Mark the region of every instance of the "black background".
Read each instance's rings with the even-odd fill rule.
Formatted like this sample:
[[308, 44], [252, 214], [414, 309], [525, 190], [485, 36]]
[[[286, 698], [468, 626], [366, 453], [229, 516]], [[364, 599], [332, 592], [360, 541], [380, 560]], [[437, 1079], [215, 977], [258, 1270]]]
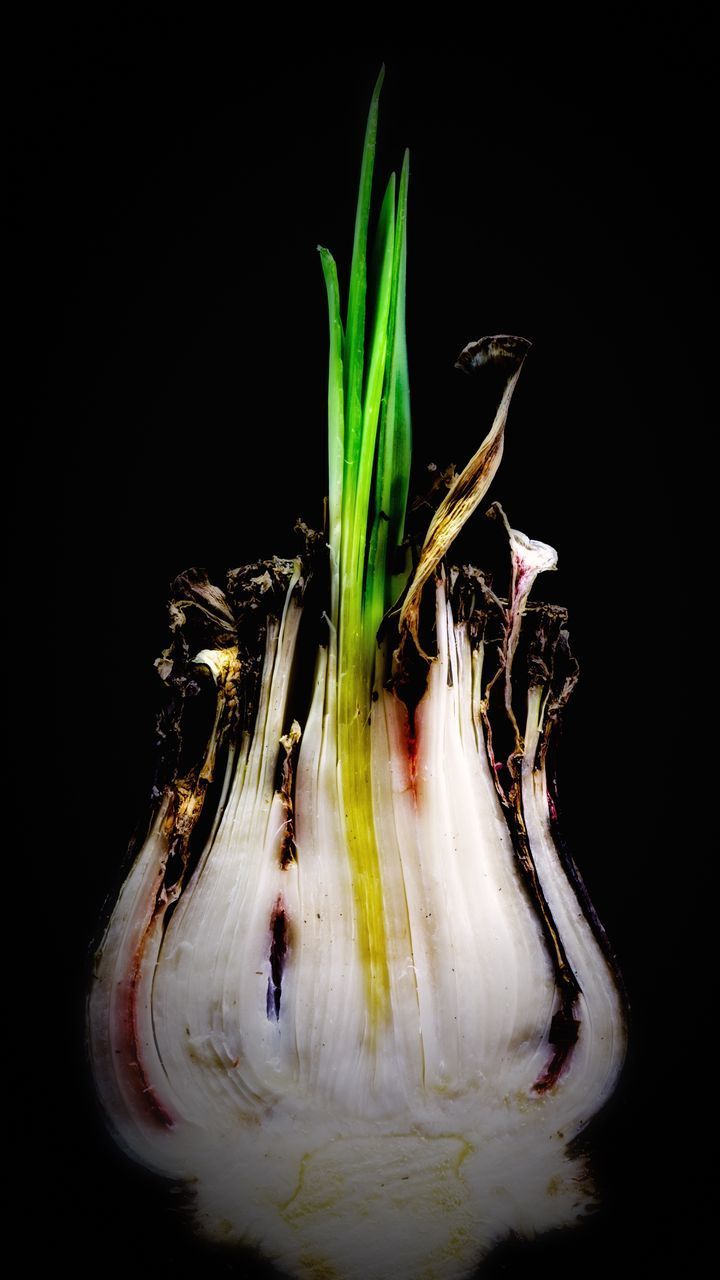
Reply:
[[[25, 844], [11, 970], [23, 1045], [8, 1096], [18, 1127], [19, 1241], [32, 1263], [69, 1265], [78, 1277], [105, 1270], [229, 1275], [227, 1259], [197, 1253], [163, 1190], [113, 1151], [96, 1113], [83, 1059], [83, 1000], [91, 942], [148, 788], [157, 686], [152, 660], [163, 645], [168, 582], [186, 565], [206, 565], [214, 575], [259, 555], [292, 553], [295, 517], [319, 522], [324, 484], [326, 311], [316, 243], [332, 248], [346, 288], [364, 119], [374, 78], [385, 60], [375, 191], [410, 146], [408, 329], [417, 477], [427, 461], [463, 463], [488, 425], [481, 393], [452, 366], [462, 345], [489, 332], [521, 333], [534, 341], [510, 413], [505, 459], [493, 490], [518, 528], [559, 548], [560, 567], [543, 591], [567, 606], [583, 676], [566, 723], [561, 782], [569, 840], [621, 961], [634, 1015], [626, 1075], [596, 1134], [596, 1160], [606, 1208], [586, 1229], [527, 1246], [505, 1245], [485, 1273], [513, 1278], [578, 1265], [588, 1277], [634, 1268], [673, 1272], [700, 1255], [709, 1211], [702, 1097], [688, 1110], [705, 1035], [697, 989], [695, 848], [684, 833], [688, 796], [701, 769], [678, 725], [698, 625], [691, 545], [707, 448], [712, 306], [706, 281], [711, 240], [711, 57], [706, 10], [689, 7], [679, 16], [636, 5], [632, 19], [615, 8], [523, 29], [520, 14], [496, 22], [476, 11], [458, 15], [459, 38], [445, 45], [324, 45], [325, 29], [307, 31], [308, 49], [227, 25], [113, 19], [21, 30], [10, 40], [11, 197], [12, 361], [20, 392], [12, 504], [8, 687], [22, 711], [9, 809], [20, 817]], [[463, 550], [482, 563], [483, 521], [477, 516]]]

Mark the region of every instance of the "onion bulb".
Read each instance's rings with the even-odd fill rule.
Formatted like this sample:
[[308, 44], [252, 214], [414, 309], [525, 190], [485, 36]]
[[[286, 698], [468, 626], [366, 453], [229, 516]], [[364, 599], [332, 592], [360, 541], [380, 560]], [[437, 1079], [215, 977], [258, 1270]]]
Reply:
[[370, 253], [368, 231], [381, 73], [372, 98], [364, 146], [348, 303], [343, 322], [335, 260], [319, 249], [329, 304], [328, 495], [324, 530], [301, 529], [301, 553], [232, 570], [222, 591], [200, 569], [181, 574], [172, 587], [170, 643], [156, 664], [165, 689], [151, 821], [97, 951], [88, 1007], [88, 1040], [96, 1087], [113, 1134], [136, 1161], [191, 1188], [195, 1229], [213, 1240], [256, 1249], [288, 1276], [426, 1280], [465, 1276], [510, 1232], [525, 1236], [572, 1223], [592, 1205], [594, 1194], [585, 1162], [572, 1143], [612, 1093], [626, 1052], [623, 1007], [614, 961], [576, 869], [558, 837], [554, 761], [559, 722], [577, 676], [562, 607], [530, 602], [535, 579], [556, 567], [555, 550], [513, 528], [497, 502], [488, 509], [507, 542], [509, 589], [497, 595], [488, 573], [452, 562], [455, 535], [484, 500], [501, 460], [510, 402], [530, 344], [505, 334], [470, 342], [457, 359], [461, 371], [481, 379], [492, 365], [502, 388], [494, 418], [467, 466], [447, 482], [421, 537], [407, 536], [410, 416], [405, 310], [408, 155], [386, 188]]

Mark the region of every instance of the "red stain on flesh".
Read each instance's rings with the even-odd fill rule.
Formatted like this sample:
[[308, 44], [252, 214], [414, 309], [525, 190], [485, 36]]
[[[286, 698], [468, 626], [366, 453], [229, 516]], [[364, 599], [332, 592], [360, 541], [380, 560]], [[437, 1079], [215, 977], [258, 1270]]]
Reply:
[[408, 773], [410, 785], [413, 794], [417, 799], [417, 776], [418, 754], [418, 743], [416, 733], [408, 733]]
[[407, 762], [407, 773], [408, 789], [412, 792], [414, 799], [417, 799], [418, 765], [418, 733], [414, 712], [410, 712], [405, 708], [404, 730], [405, 746]]
[[281, 1004], [283, 975], [288, 949], [289, 924], [282, 900], [279, 896], [272, 913], [270, 923], [271, 946], [269, 955], [270, 971], [267, 996], [267, 1015], [269, 1020], [279, 1021]]
[[569, 1063], [573, 1048], [578, 1038], [580, 1022], [561, 1008], [552, 1018], [549, 1040], [555, 1051], [543, 1073], [533, 1085], [533, 1090], [538, 1093], [545, 1093], [556, 1084], [563, 1070]]
[[148, 926], [136, 950], [130, 972], [125, 984], [127, 990], [123, 993], [119, 1032], [115, 1046], [115, 1054], [120, 1055], [127, 1081], [136, 1097], [151, 1119], [164, 1129], [174, 1128], [174, 1119], [158, 1096], [154, 1087], [150, 1082], [143, 1066], [137, 1022], [137, 1005], [141, 963], [150, 926]]

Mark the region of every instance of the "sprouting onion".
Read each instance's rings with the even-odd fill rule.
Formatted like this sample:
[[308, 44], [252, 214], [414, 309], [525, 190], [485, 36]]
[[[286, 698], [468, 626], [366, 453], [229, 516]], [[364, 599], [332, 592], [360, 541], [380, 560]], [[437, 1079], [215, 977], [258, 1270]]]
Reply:
[[[387, 186], [367, 255], [381, 71], [372, 99], [365, 138], [345, 324], [334, 259], [320, 247], [329, 310], [328, 489], [326, 529], [318, 535], [303, 527], [303, 553], [231, 571], [222, 591], [197, 570], [176, 579], [170, 611], [172, 639], [156, 665], [166, 687], [152, 820], [98, 949], [89, 1002], [89, 1045], [98, 1093], [117, 1140], [136, 1160], [193, 1188], [196, 1229], [211, 1238], [256, 1248], [288, 1275], [305, 1276], [442, 1278], [465, 1275], [508, 1232], [527, 1235], [575, 1221], [594, 1201], [585, 1161], [568, 1146], [610, 1096], [626, 1047], [622, 1003], [608, 945], [574, 865], [558, 842], [553, 760], [559, 720], [577, 677], [562, 607], [528, 603], [536, 576], [555, 567], [555, 550], [512, 528], [497, 502], [489, 510], [506, 531], [511, 572], [508, 597], [499, 597], [486, 574], [450, 560], [454, 537], [484, 498], [500, 463], [510, 402], [529, 344], [503, 335], [469, 343], [457, 363], [474, 377], [492, 363], [504, 384], [493, 422], [470, 461], [448, 486], [419, 544], [405, 537], [411, 445], [405, 302], [408, 154]], [[188, 710], [204, 686], [213, 703], [209, 735], [195, 753], [187, 732]]]

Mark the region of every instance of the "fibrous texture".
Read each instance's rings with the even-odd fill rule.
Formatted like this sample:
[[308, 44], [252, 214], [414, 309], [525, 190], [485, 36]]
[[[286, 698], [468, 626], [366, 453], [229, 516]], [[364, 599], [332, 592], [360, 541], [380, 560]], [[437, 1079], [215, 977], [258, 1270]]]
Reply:
[[[89, 1004], [89, 1047], [99, 1094], [118, 1141], [143, 1164], [192, 1186], [196, 1227], [210, 1237], [256, 1247], [286, 1273], [302, 1276], [441, 1278], [464, 1275], [510, 1230], [525, 1235], [573, 1222], [593, 1200], [584, 1162], [568, 1148], [613, 1090], [625, 1049], [622, 1006], [609, 949], [576, 870], [558, 839], [554, 755], [562, 711], [577, 677], [562, 608], [528, 602], [536, 576], [556, 565], [553, 549], [511, 528], [498, 503], [488, 510], [506, 530], [510, 567], [508, 592], [498, 596], [485, 573], [450, 561], [453, 538], [483, 499], [500, 463], [510, 401], [529, 344], [506, 335], [468, 344], [457, 363], [476, 377], [491, 363], [503, 384], [495, 418], [467, 466], [448, 485], [410, 562], [404, 536], [410, 462], [410, 414], [404, 316], [408, 158], [385, 192], [368, 267], [367, 244], [379, 81], [367, 125], [346, 323], [333, 258], [320, 249], [329, 303], [329, 488], [325, 534], [303, 530], [302, 554], [232, 570], [222, 591], [197, 570], [174, 583], [170, 644], [156, 665], [166, 687], [152, 819], [98, 949]], [[207, 721], [194, 750], [190, 711], [203, 704]]]

